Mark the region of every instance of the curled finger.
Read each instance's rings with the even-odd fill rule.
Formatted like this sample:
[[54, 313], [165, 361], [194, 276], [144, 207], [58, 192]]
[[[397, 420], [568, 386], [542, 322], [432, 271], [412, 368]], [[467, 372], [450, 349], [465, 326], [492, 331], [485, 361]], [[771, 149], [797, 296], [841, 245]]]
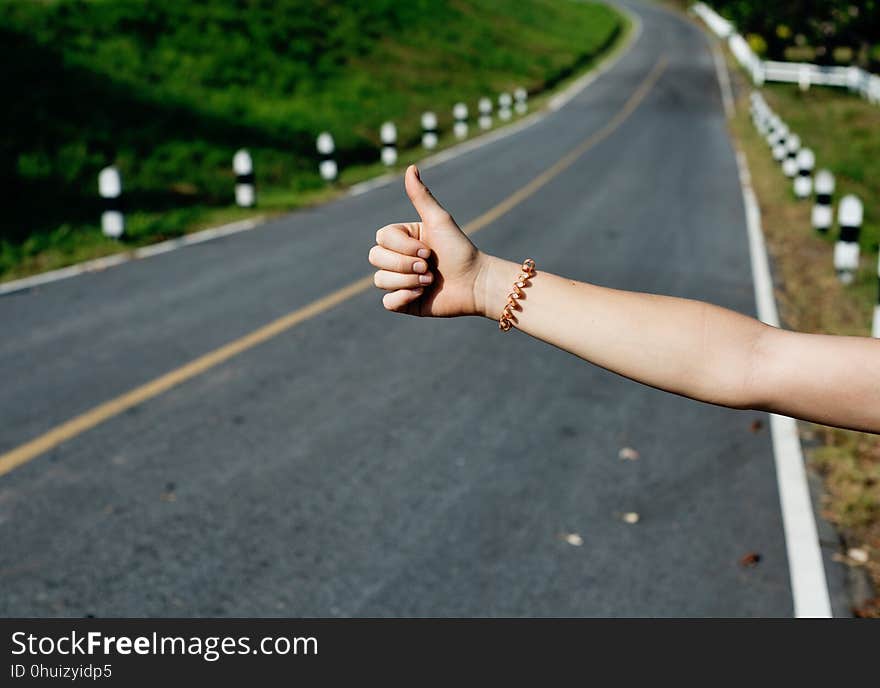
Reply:
[[373, 266], [382, 270], [387, 270], [393, 272], [409, 274], [422, 274], [428, 272], [428, 266], [426, 261], [420, 258], [416, 258], [393, 251], [378, 245], [371, 248], [369, 255], [369, 261]]
[[430, 251], [426, 245], [411, 235], [404, 226], [397, 224], [391, 224], [383, 227], [376, 232], [376, 243], [381, 246], [397, 253], [420, 258], [427, 259], [430, 255]]
[[431, 284], [434, 276], [430, 273], [420, 274], [406, 274], [384, 270], [379, 270], [374, 275], [374, 285], [378, 288], [391, 291], [401, 289], [412, 289]]
[[400, 311], [404, 309], [421, 296], [423, 292], [422, 288], [414, 289], [401, 289], [385, 294], [383, 298], [383, 304], [386, 309], [392, 311]]

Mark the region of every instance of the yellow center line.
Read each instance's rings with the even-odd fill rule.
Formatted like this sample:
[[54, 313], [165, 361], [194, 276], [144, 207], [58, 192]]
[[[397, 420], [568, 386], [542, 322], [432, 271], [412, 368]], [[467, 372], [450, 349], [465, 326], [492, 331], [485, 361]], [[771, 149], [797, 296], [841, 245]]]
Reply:
[[[244, 336], [199, 357], [190, 362], [98, 406], [55, 427], [34, 439], [0, 455], [0, 476], [5, 474], [44, 453], [141, 403], [160, 395], [169, 390], [319, 314], [327, 311], [372, 287], [372, 275], [368, 275], [267, 324]], [[667, 62], [664, 56], [611, 120], [549, 168], [511, 195], [463, 227], [466, 234], [472, 234], [489, 225], [531, 196], [574, 163], [583, 154], [613, 133], [635, 110], [665, 70]]]

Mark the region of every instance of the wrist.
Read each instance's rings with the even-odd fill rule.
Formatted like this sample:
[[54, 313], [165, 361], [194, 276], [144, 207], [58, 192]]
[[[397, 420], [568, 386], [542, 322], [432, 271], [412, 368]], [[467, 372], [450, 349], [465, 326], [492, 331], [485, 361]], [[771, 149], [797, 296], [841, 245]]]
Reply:
[[477, 314], [493, 320], [498, 320], [507, 301], [507, 296], [520, 271], [521, 265], [486, 254], [480, 254], [480, 267], [475, 281], [474, 300]]

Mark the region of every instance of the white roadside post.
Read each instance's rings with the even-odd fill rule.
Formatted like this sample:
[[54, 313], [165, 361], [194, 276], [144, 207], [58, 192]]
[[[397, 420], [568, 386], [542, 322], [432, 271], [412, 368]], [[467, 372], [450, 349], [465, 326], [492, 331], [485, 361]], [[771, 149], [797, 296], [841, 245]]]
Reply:
[[422, 140], [422, 144], [424, 148], [430, 150], [436, 147], [438, 141], [437, 130], [437, 118], [434, 112], [429, 111], [423, 113], [421, 117], [421, 123], [423, 131]]
[[848, 89], [853, 92], [859, 92], [862, 79], [861, 68], [854, 66], [850, 66], [847, 70], [846, 77]]
[[823, 234], [827, 234], [833, 222], [832, 199], [835, 188], [835, 180], [833, 174], [825, 168], [816, 173], [814, 182], [815, 200], [811, 215], [811, 223], [814, 229]]
[[763, 137], [767, 135], [769, 114], [768, 107], [759, 94], [754, 94], [756, 97], [751, 98], [751, 104], [750, 108], [753, 124], [760, 135]]
[[878, 257], [878, 289], [877, 302], [874, 308], [872, 327], [872, 337], [876, 338], [880, 338], [880, 257]]
[[798, 153], [796, 158], [797, 172], [794, 182], [794, 192], [797, 198], [802, 199], [808, 198], [812, 192], [812, 174], [815, 164], [815, 156], [812, 150], [808, 148], [802, 148]]
[[317, 137], [316, 146], [321, 158], [319, 165], [319, 172], [322, 178], [326, 181], [331, 182], [336, 179], [338, 172], [338, 167], [336, 161], [331, 157], [335, 151], [335, 143], [332, 135], [328, 132], [323, 132]]
[[380, 132], [380, 139], [382, 144], [381, 153], [381, 161], [386, 166], [392, 166], [396, 164], [397, 160], [397, 130], [394, 122], [386, 122], [381, 125]]
[[468, 109], [466, 104], [462, 102], [454, 104], [453, 111], [453, 116], [455, 121], [453, 129], [455, 135], [457, 139], [463, 139], [467, 137], [468, 133], [468, 125], [467, 121], [468, 117]]
[[102, 231], [105, 236], [116, 239], [120, 238], [124, 232], [124, 218], [121, 206], [121, 193], [122, 189], [121, 178], [117, 168], [113, 166], [108, 166], [101, 170], [98, 177], [99, 194], [103, 200], [103, 210], [101, 218]]
[[783, 173], [789, 178], [793, 178], [796, 176], [798, 169], [796, 158], [801, 146], [800, 138], [795, 134], [789, 134], [785, 140], [786, 155], [782, 164]]
[[847, 285], [852, 283], [859, 264], [859, 238], [863, 217], [863, 208], [862, 203], [856, 195], [846, 195], [841, 199], [838, 211], [838, 221], [840, 228], [840, 233], [834, 249], [834, 265], [840, 281]]
[[769, 107], [761, 94], [757, 91], [752, 91], [750, 95], [750, 113], [754, 125], [762, 137], [767, 137], [770, 127], [771, 112]]
[[236, 176], [235, 191], [235, 196], [236, 204], [241, 207], [253, 207], [255, 204], [255, 182], [253, 170], [253, 164], [251, 156], [247, 150], [241, 149], [234, 154], [233, 161], [233, 169]]
[[789, 132], [787, 127], [783, 122], [775, 129], [775, 137], [771, 143], [772, 147], [772, 155], [775, 161], [780, 163], [786, 158], [787, 152], [786, 143]]
[[763, 101], [759, 104], [758, 117], [758, 130], [762, 137], [766, 136], [770, 130], [772, 119], [772, 113], [767, 105]]
[[509, 93], [504, 92], [500, 94], [498, 98], [499, 110], [499, 118], [504, 121], [510, 120], [512, 115], [511, 108], [513, 100]]
[[484, 97], [479, 100], [478, 109], [480, 114], [478, 122], [481, 129], [486, 130], [490, 129], [492, 126], [492, 118], [491, 116], [493, 108], [491, 99], [487, 97]]
[[527, 100], [528, 96], [526, 89], [520, 87], [514, 90], [515, 110], [518, 115], [524, 115], [528, 110]]
[[754, 85], [759, 86], [763, 86], [765, 82], [765, 70], [763, 61], [759, 59], [753, 60], [752, 69], [752, 77]]
[[863, 71], [863, 74], [866, 78], [865, 92], [870, 103], [875, 104], [880, 103], [880, 77], [874, 74], [869, 75]]
[[780, 125], [778, 118], [774, 115], [771, 115], [768, 119], [767, 126], [767, 130], [765, 134], [765, 140], [768, 146], [772, 149], [776, 143], [777, 137], [777, 130]]
[[773, 123], [774, 135], [773, 141], [768, 141], [768, 144], [772, 147], [778, 140], [781, 133], [787, 133], [787, 126], [784, 122], [779, 115], [774, 113], [773, 119]]
[[809, 90], [811, 85], [811, 69], [809, 65], [805, 64], [800, 66], [798, 73], [798, 81], [799, 87], [802, 92], [805, 92]]

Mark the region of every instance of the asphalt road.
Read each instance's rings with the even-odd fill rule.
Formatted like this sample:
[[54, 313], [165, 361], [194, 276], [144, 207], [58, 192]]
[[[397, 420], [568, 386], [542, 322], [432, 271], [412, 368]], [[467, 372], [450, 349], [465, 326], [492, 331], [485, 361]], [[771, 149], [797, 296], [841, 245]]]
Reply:
[[[474, 319], [431, 321], [391, 315], [372, 291], [363, 292], [210, 370], [73, 438], [0, 478], [0, 614], [38, 616], [290, 616], [505, 615], [717, 616], [792, 615], [792, 601], [770, 440], [764, 415], [701, 405], [626, 381], [515, 332], [502, 336], [494, 323]], [[474, 237], [484, 249], [517, 260], [533, 255], [541, 269], [616, 287], [699, 298], [754, 315], [755, 306], [739, 183], [709, 46], [697, 28], [657, 8], [634, 6], [644, 25], [640, 38], [619, 62], [562, 109], [527, 129], [424, 171], [425, 180], [462, 223], [469, 221], [510, 196], [611, 120], [660, 59], [669, 60], [666, 70], [636, 111], [616, 130], [535, 194]], [[415, 217], [398, 182], [365, 193], [273, 221], [259, 229], [0, 298], [0, 453], [369, 273], [366, 256], [378, 226]], [[759, 565], [744, 569], [738, 561], [749, 552], [761, 553]], [[638, 461], [620, 461], [621, 447], [638, 449]], [[580, 533], [582, 547], [564, 541], [565, 533]], [[626, 511], [641, 515], [636, 525], [621, 520]]]

